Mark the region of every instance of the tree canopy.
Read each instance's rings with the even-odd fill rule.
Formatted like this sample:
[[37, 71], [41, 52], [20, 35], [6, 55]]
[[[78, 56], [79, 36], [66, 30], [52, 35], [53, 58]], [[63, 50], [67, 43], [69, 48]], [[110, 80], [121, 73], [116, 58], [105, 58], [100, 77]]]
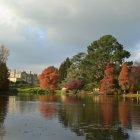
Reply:
[[127, 90], [130, 83], [128, 70], [128, 66], [127, 63], [124, 63], [122, 66], [122, 68], [118, 78], [119, 84], [120, 86], [124, 91]]
[[40, 87], [44, 89], [48, 89], [47, 90], [52, 92], [58, 88], [57, 83], [58, 85], [59, 79], [59, 75], [57, 71], [54, 67], [49, 67], [45, 68], [39, 76], [39, 79]]
[[1, 92], [5, 92], [9, 90], [9, 78], [8, 80], [9, 76], [8, 69], [6, 64], [7, 58], [9, 54], [9, 50], [3, 46], [1, 46], [0, 49], [0, 90]]
[[[87, 79], [89, 79], [88, 83], [97, 83], [96, 85], [98, 86], [100, 81], [103, 77], [104, 70], [107, 63], [110, 63], [114, 65], [115, 70], [119, 70], [120, 66], [124, 61], [125, 59], [130, 57], [130, 53], [128, 51], [124, 50], [123, 45], [122, 45], [118, 42], [116, 38], [110, 35], [106, 35], [104, 36], [103, 36], [98, 40], [95, 41], [88, 46], [87, 50], [87, 54], [85, 58], [82, 63], [83, 63], [85, 70], [85, 74], [84, 74]], [[114, 73], [117, 74], [117, 72]]]
[[6, 63], [4, 63], [0, 62], [0, 91], [3, 92], [10, 90], [9, 89], [9, 82], [8, 78], [9, 76], [8, 71], [8, 67], [7, 69]]
[[67, 59], [62, 63], [61, 64], [59, 68], [59, 70], [60, 80], [64, 80], [67, 76], [67, 71], [68, 69], [71, 65], [72, 64], [70, 59], [69, 58], [65, 58]]
[[104, 76], [100, 83], [100, 92], [104, 94], [107, 94], [112, 93], [112, 92], [114, 88], [114, 71], [113, 67], [110, 67], [112, 66], [108, 63], [106, 66], [104, 73]]
[[5, 47], [2, 45], [0, 48], [0, 62], [2, 63], [6, 63], [9, 53], [9, 50]]

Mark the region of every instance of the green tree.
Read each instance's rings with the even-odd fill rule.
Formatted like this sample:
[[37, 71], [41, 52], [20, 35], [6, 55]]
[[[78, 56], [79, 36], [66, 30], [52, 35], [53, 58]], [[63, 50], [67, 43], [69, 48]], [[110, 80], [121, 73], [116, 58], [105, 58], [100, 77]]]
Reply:
[[83, 81], [82, 70], [81, 66], [82, 64], [83, 59], [85, 59], [86, 54], [81, 52], [76, 55], [74, 56], [73, 57], [71, 60], [71, 64], [72, 63], [68, 69], [67, 72], [67, 77], [65, 79], [66, 82], [73, 80], [79, 80]]
[[[87, 82], [91, 83], [95, 83], [95, 85], [98, 85], [100, 80], [103, 78], [104, 69], [106, 64], [109, 63], [113, 64], [114, 66], [115, 75], [116, 73], [118, 76], [118, 72], [120, 69], [120, 65], [124, 62], [125, 58], [129, 58], [130, 54], [129, 52], [123, 49], [123, 45], [120, 44], [116, 39], [116, 38], [110, 35], [106, 35], [102, 37], [99, 40], [95, 41], [88, 46], [88, 50], [87, 51], [88, 53], [86, 57], [83, 62], [85, 68], [85, 76], [89, 81]], [[117, 77], [116, 75], [115, 77]]]
[[8, 77], [9, 77], [7, 65], [6, 67], [6, 63], [4, 63], [0, 62], [0, 91], [3, 92], [10, 90], [9, 89], [9, 81]]
[[9, 81], [8, 77], [9, 77], [8, 69], [6, 64], [7, 58], [9, 54], [9, 50], [2, 45], [0, 48], [0, 92], [5, 92], [9, 90]]
[[67, 76], [67, 71], [71, 64], [72, 64], [69, 58], [65, 58], [67, 59], [62, 63], [61, 64], [59, 68], [59, 73], [60, 79], [61, 81], [65, 79]]

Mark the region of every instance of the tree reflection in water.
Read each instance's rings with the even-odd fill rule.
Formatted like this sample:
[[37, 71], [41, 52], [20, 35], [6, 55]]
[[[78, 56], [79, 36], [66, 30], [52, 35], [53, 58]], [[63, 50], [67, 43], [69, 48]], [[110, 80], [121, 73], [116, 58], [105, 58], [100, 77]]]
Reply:
[[129, 107], [127, 102], [126, 104], [126, 102], [122, 100], [122, 101], [119, 102], [119, 108], [118, 106], [119, 115], [119, 119], [123, 128], [127, 128], [129, 122], [128, 121], [129, 118], [130, 106]]
[[42, 116], [46, 118], [50, 118], [53, 117], [53, 116], [56, 112], [56, 107], [54, 103], [56, 101], [56, 97], [52, 95], [49, 95], [45, 96], [39, 96], [38, 100], [40, 101], [39, 107], [39, 111], [40, 111]]
[[8, 97], [4, 96], [1, 96], [0, 99], [0, 139], [4, 139], [3, 138], [6, 132], [5, 131], [4, 125], [4, 121], [6, 117], [7, 111], [8, 101]]
[[[81, 136], [85, 136], [85, 139], [88, 140], [127, 140], [129, 137], [128, 133], [119, 125], [118, 105], [116, 104], [115, 103], [115, 97], [99, 96], [98, 102], [94, 102], [92, 98], [91, 97], [87, 97], [83, 99], [75, 98], [74, 101], [70, 101], [72, 100], [71, 97], [66, 96], [68, 97], [62, 98], [69, 102], [74, 102], [74, 104], [70, 105], [63, 104], [63, 107], [60, 108], [58, 112], [60, 123], [61, 123], [65, 126], [63, 127], [69, 128], [78, 135]], [[85, 106], [82, 105], [85, 104]], [[121, 102], [120, 105], [121, 107]]]

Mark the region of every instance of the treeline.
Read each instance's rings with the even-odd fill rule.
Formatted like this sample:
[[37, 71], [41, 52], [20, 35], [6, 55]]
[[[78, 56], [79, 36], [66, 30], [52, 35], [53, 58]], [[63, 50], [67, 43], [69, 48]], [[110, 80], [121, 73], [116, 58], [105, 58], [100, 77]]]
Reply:
[[9, 77], [7, 65], [6, 64], [7, 58], [9, 54], [9, 50], [3, 46], [1, 46], [0, 49], [0, 93], [3, 94], [3, 92], [7, 92], [9, 89], [9, 82], [8, 77]]
[[[45, 68], [39, 76], [39, 81], [41, 89], [47, 89], [50, 93], [58, 89], [73, 90], [78, 91], [76, 90], [93, 91], [97, 91], [97, 90], [101, 93], [106, 94], [111, 93], [130, 93], [139, 92], [140, 88], [140, 62], [132, 62], [127, 60], [130, 56], [130, 52], [124, 49], [123, 45], [118, 42], [116, 38], [110, 35], [106, 35], [93, 42], [87, 47], [87, 53], [80, 52], [71, 58], [67, 58], [61, 64], [59, 68], [52, 66]], [[9, 53], [8, 49], [1, 45], [0, 50], [0, 92], [4, 92], [8, 91], [9, 87], [9, 82], [8, 78], [9, 76], [8, 69], [6, 63]]]
[[[124, 49], [123, 45], [118, 42], [116, 38], [110, 35], [105, 35], [100, 38], [100, 39], [93, 42], [87, 47], [87, 53], [85, 53], [81, 52], [75, 55], [71, 58], [65, 58], [67, 59], [63, 62], [62, 62], [59, 68], [60, 69], [57, 69], [53, 67], [49, 67], [49, 69], [52, 69], [51, 76], [50, 75], [48, 71], [47, 73], [47, 77], [44, 71], [43, 72], [39, 77], [41, 85], [44, 89], [47, 85], [53, 89], [50, 88], [50, 90], [56, 89], [58, 86], [62, 88], [62, 87], [67, 89], [68, 90], [77, 90], [82, 89], [86, 91], [90, 91], [97, 90], [99, 89], [100, 93], [108, 93], [129, 92], [134, 92], [140, 88], [140, 73], [139, 75], [140, 69], [140, 64], [138, 63], [132, 64], [134, 63], [126, 60], [130, 57], [130, 52]], [[55, 87], [51, 86], [55, 84]], [[126, 71], [123, 69], [127, 69]]]

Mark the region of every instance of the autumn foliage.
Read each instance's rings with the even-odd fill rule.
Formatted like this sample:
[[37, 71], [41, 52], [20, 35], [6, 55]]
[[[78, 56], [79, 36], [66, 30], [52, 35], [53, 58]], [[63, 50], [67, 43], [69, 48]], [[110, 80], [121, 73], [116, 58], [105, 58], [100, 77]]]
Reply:
[[52, 67], [47, 67], [49, 68], [45, 68], [39, 76], [39, 79], [40, 87], [43, 89], [47, 88], [49, 91], [53, 91], [57, 89], [59, 87], [57, 86], [59, 79], [59, 75], [57, 71]]
[[72, 80], [68, 82], [67, 82], [64, 87], [68, 89], [69, 90], [80, 89], [82, 86], [82, 82], [79, 80]]
[[128, 86], [130, 82], [129, 79], [128, 67], [127, 63], [124, 63], [122, 66], [122, 67], [119, 77], [118, 76], [119, 85], [124, 91], [128, 89]]
[[108, 63], [105, 68], [104, 75], [104, 76], [100, 83], [100, 93], [106, 94], [112, 92], [112, 91], [114, 87], [114, 82], [113, 84], [114, 78], [114, 70], [109, 63]]

